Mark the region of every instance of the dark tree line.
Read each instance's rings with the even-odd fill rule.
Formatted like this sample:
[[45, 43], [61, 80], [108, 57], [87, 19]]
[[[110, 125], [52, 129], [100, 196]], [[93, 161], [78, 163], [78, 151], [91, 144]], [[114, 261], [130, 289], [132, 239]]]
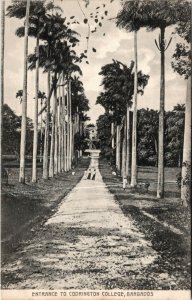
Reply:
[[[138, 110], [137, 115], [137, 133], [138, 131], [137, 140], [137, 160], [139, 165], [148, 166], [157, 166], [158, 162], [158, 120], [159, 116], [158, 111], [151, 109], [143, 109]], [[179, 104], [173, 108], [173, 110], [165, 112], [165, 157], [164, 162], [166, 167], [181, 167], [182, 164], [183, 148], [184, 120], [185, 116], [185, 106]], [[111, 122], [112, 116], [106, 113], [100, 116], [97, 121], [98, 137], [101, 141], [101, 145], [102, 155], [108, 159], [108, 160], [112, 160], [111, 137]], [[123, 132], [121, 132], [121, 152], [122, 150], [122, 142]], [[132, 116], [130, 119], [131, 126], [132, 124]]]

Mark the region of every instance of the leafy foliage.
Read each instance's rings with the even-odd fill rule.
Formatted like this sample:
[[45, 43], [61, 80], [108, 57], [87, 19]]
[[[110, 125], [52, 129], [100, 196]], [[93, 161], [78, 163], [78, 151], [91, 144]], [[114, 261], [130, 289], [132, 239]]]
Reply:
[[167, 166], [181, 166], [182, 161], [183, 149], [184, 124], [185, 112], [185, 106], [183, 105], [179, 105], [178, 103], [178, 105], [174, 107], [172, 111], [166, 113], [165, 116], [165, 161]]
[[[121, 122], [122, 116], [124, 116], [126, 112], [127, 105], [131, 106], [132, 102], [132, 99], [134, 91], [134, 77], [133, 70], [134, 64], [132, 60], [129, 67], [119, 61], [113, 60], [113, 62], [102, 67], [99, 74], [103, 76], [102, 83], [100, 84], [104, 87], [104, 92], [101, 92], [97, 99], [96, 103], [101, 105], [105, 108], [106, 112], [112, 111], [114, 112], [113, 116], [115, 121], [119, 123]], [[147, 84], [150, 76], [143, 74], [140, 70], [138, 73], [138, 93], [143, 94], [144, 88]]]
[[100, 140], [101, 152], [102, 155], [105, 156], [109, 154], [110, 156], [111, 152], [111, 117], [110, 115], [105, 113], [104, 115], [100, 115], [98, 119], [97, 120], [97, 135]]
[[[139, 165], [157, 166], [158, 146], [158, 130], [159, 116], [158, 111], [150, 109], [139, 109], [137, 115], [137, 157]], [[171, 167], [175, 167], [181, 166], [182, 160], [183, 142], [184, 124], [185, 110], [185, 106], [179, 104], [174, 107], [172, 111], [165, 112], [165, 143], [164, 147], [165, 151], [165, 165]], [[107, 153], [111, 153], [111, 126], [112, 116], [106, 113], [100, 116], [97, 121], [98, 135], [101, 141], [101, 146], [102, 152], [105, 156]]]
[[85, 95], [84, 91], [83, 84], [80, 80], [79, 77], [74, 76], [71, 80], [72, 101], [72, 112], [73, 116], [76, 112], [81, 113], [83, 113], [89, 110], [89, 102]]
[[158, 112], [154, 110], [150, 109], [142, 109], [138, 110], [138, 121], [137, 125], [138, 139], [137, 151], [138, 155], [138, 161], [140, 165], [156, 165], [157, 161], [157, 157], [158, 137]]
[[138, 31], [140, 28], [145, 27], [149, 30], [153, 30], [157, 28], [165, 28], [169, 26], [177, 23], [178, 19], [178, 11], [183, 10], [187, 1], [177, 0], [162, 0], [150, 1], [152, 0], [146, 1], [134, 0], [130, 1], [126, 0], [127, 1], [122, 1], [122, 10], [118, 14], [116, 19], [116, 23], [118, 27], [124, 28], [128, 31]]
[[172, 57], [173, 58], [172, 65], [173, 70], [186, 79], [191, 75], [191, 51], [189, 45], [191, 37], [191, 10], [188, 1], [184, 6], [182, 11], [178, 11], [178, 19], [179, 21], [175, 30], [175, 34], [176, 32], [184, 41], [184, 43], [178, 43], [177, 42], [175, 51]]
[[[21, 117], [16, 115], [12, 109], [6, 104], [4, 104], [2, 108], [3, 129], [2, 130], [2, 153], [5, 154], [15, 154], [15, 150], [19, 154], [20, 138], [21, 118]], [[27, 154], [32, 152], [32, 142], [31, 144], [32, 138], [32, 120], [29, 118], [27, 118], [27, 127], [26, 150]]]

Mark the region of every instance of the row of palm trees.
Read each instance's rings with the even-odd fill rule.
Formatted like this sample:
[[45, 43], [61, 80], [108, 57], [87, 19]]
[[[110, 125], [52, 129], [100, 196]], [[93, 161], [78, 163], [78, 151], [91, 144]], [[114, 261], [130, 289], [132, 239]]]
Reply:
[[[135, 82], [133, 118], [133, 136], [132, 167], [132, 171], [136, 172], [136, 153], [135, 148], [136, 142], [136, 126], [137, 104], [137, 91], [136, 87], [137, 83], [137, 33], [140, 28], [144, 27], [148, 30], [160, 29], [159, 42], [155, 41], [155, 43], [160, 52], [161, 69], [160, 82], [160, 102], [159, 121], [158, 166], [158, 177], [157, 198], [162, 198], [164, 195], [164, 117], [165, 95], [165, 52], [170, 45], [171, 39], [166, 44], [165, 33], [166, 28], [179, 22], [187, 22], [185, 12], [190, 11], [190, 5], [188, 1], [174, 0], [176, 1], [163, 1], [159, 0], [155, 1], [142, 1], [134, 0], [132, 1], [125, 1], [121, 11], [117, 14], [116, 23], [118, 27], [134, 32], [134, 43], [135, 75]], [[132, 181], [132, 185], [136, 185], [136, 181]]]
[[[122, 153], [122, 166], [121, 173], [131, 178], [130, 183], [133, 187], [137, 185], [137, 151], [136, 147], [137, 135], [137, 109], [138, 79], [137, 37], [139, 29], [145, 27], [149, 31], [160, 28], [159, 41], [155, 40], [155, 44], [160, 52], [161, 71], [160, 72], [160, 99], [159, 122], [158, 157], [158, 175], [157, 198], [164, 198], [164, 117], [165, 95], [165, 52], [168, 48], [171, 42], [171, 37], [167, 43], [165, 37], [165, 32], [167, 27], [173, 25], [180, 26], [182, 30], [177, 31], [189, 43], [190, 38], [186, 38], [190, 31], [190, 3], [184, 0], [170, 0], [164, 1], [160, 0], [152, 1], [131, 0], [122, 2], [122, 8], [115, 19], [117, 26], [125, 29], [129, 32], [134, 32], [134, 79], [130, 80], [132, 87], [128, 89], [133, 93], [122, 95], [123, 87], [122, 89], [123, 84], [119, 76], [118, 72], [113, 74], [111, 86], [116, 88], [112, 91], [106, 84], [106, 80], [111, 76], [108, 66], [103, 67], [100, 74], [104, 76], [103, 84], [105, 92], [100, 94], [97, 100], [105, 109], [111, 109], [113, 115], [119, 112], [119, 106], [127, 107], [127, 111], [122, 112], [121, 117], [121, 122], [116, 120], [116, 165], [119, 170], [120, 168], [120, 131], [124, 124], [124, 133]], [[189, 202], [191, 191], [191, 181], [189, 171], [191, 164], [191, 105], [191, 72], [185, 77], [188, 78], [188, 90], [186, 98], [186, 114], [183, 158], [181, 196], [185, 206]], [[132, 139], [132, 156], [130, 161], [130, 133], [129, 108], [132, 99], [133, 103]], [[112, 145], [114, 149], [114, 124], [113, 120], [111, 125]], [[186, 74], [185, 70], [181, 72], [181, 65], [176, 66], [182, 74]], [[121, 91], [118, 96], [118, 82], [121, 86]], [[113, 99], [118, 102], [114, 107]], [[184, 27], [187, 32], [182, 32]], [[126, 99], [123, 105], [122, 99]], [[126, 72], [123, 73], [128, 78]], [[104, 69], [109, 72], [103, 72]], [[126, 80], [124, 86], [126, 88]], [[110, 107], [108, 102], [111, 102]], [[179, 71], [175, 68], [177, 72]]]
[[132, 186], [136, 186], [137, 182], [137, 170], [135, 170], [136, 160], [135, 162], [137, 137], [137, 113], [135, 119], [132, 120], [132, 150], [131, 147], [131, 135], [130, 108], [134, 102], [133, 111], [136, 109], [136, 105], [135, 100], [133, 103], [133, 97], [135, 93], [135, 87], [137, 87], [137, 93], [143, 94], [145, 86], [148, 84], [149, 76], [142, 73], [141, 71], [137, 72], [137, 83], [135, 86], [135, 78], [133, 70], [134, 68], [134, 63], [132, 60], [129, 66], [126, 65], [121, 62], [113, 60], [113, 62], [102, 67], [99, 74], [103, 76], [102, 85], [105, 92], [101, 92], [97, 99], [97, 103], [103, 106], [107, 114], [111, 116], [111, 146], [113, 150], [113, 155], [116, 154], [116, 166], [118, 171], [120, 171], [122, 176], [127, 176]]
[[[191, 9], [188, 1], [177, 0], [173, 1], [167, 0], [169, 1], [141, 1], [136, 0], [132, 1], [128, 1], [124, 2], [122, 10], [118, 14], [116, 22], [117, 26], [124, 28], [129, 31], [134, 31], [135, 73], [135, 86], [137, 83], [137, 33], [140, 28], [144, 27], [148, 30], [160, 29], [159, 42], [155, 41], [155, 43], [160, 52], [161, 69], [160, 76], [160, 100], [159, 123], [158, 162], [158, 175], [157, 198], [162, 198], [164, 195], [164, 117], [165, 95], [165, 53], [171, 42], [171, 38], [167, 44], [165, 38], [165, 31], [167, 27], [178, 23], [183, 25], [190, 23], [190, 13]], [[191, 120], [191, 109], [187, 110], [188, 102], [191, 101], [191, 88], [188, 87], [188, 93], [186, 97], [186, 114], [188, 114], [185, 130], [185, 134], [189, 137], [185, 139], [187, 144], [191, 137], [191, 133], [189, 117]], [[185, 206], [190, 197], [190, 179], [188, 179], [188, 183], [183, 185], [182, 186], [181, 191], [186, 188], [188, 193], [180, 193]], [[191, 148], [191, 146], [186, 147], [184, 146], [184, 157], [183, 172], [186, 173], [186, 163], [191, 166], [191, 161], [190, 154], [186, 155], [185, 156], [186, 148]], [[135, 106], [133, 112], [133, 127], [135, 127], [135, 122], [137, 110], [136, 107], [137, 104], [136, 97], [137, 92], [135, 88], [134, 98]], [[136, 154], [133, 150], [132, 155], [132, 165], [134, 165], [134, 169], [136, 169]], [[189, 76], [188, 80], [191, 87], [191, 76]], [[134, 142], [134, 137], [136, 128], [134, 128], [133, 135], [133, 144]], [[191, 150], [187, 151], [191, 153]]]
[[[77, 63], [82, 61], [77, 55], [75, 51], [75, 47], [79, 42], [78, 38], [78, 33], [70, 29], [66, 24], [66, 19], [58, 12], [62, 12], [61, 8], [54, 5], [53, 1], [34, 0], [36, 1], [26, 0], [28, 1], [14, 1], [11, 5], [7, 7], [7, 16], [21, 19], [25, 19], [24, 26], [19, 27], [15, 33], [20, 37], [24, 37], [24, 69], [22, 101], [22, 119], [21, 132], [20, 155], [20, 165], [19, 182], [25, 183], [25, 163], [26, 141], [27, 94], [27, 79], [28, 69], [32, 70], [35, 69], [35, 98], [33, 148], [32, 173], [32, 182], [37, 182], [37, 160], [38, 138], [38, 115], [45, 111], [46, 115], [44, 141], [43, 164], [43, 178], [47, 179], [60, 172], [71, 170], [74, 156], [74, 138], [80, 127], [80, 116], [89, 109], [88, 101], [84, 93], [84, 88], [78, 76], [73, 77], [73, 73], [78, 73], [82, 75], [81, 70]], [[41, 67], [47, 75], [47, 97], [45, 106], [38, 112], [39, 84], [39, 70]], [[29, 36], [36, 38], [36, 45], [34, 53], [28, 55], [28, 40]], [[51, 108], [52, 112], [51, 133], [50, 128]]]

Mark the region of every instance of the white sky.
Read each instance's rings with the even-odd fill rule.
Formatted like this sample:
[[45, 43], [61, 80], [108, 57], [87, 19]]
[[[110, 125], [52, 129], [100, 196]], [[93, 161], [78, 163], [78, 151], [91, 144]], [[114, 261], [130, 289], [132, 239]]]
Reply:
[[[91, 110], [87, 113], [91, 118], [91, 122], [95, 122], [99, 115], [104, 111], [101, 106], [95, 104], [97, 96], [102, 89], [100, 85], [102, 77], [98, 75], [103, 65], [112, 62], [113, 58], [129, 65], [131, 60], [133, 60], [133, 33], [129, 33], [119, 29], [115, 25], [109, 18], [115, 17], [120, 8], [120, 0], [115, 0], [111, 4], [109, 0], [90, 0], [91, 4], [86, 9], [83, 0], [79, 0], [84, 11], [87, 16], [98, 6], [104, 4], [106, 5], [105, 10], [109, 11], [108, 17], [102, 22], [103, 26], [98, 29], [97, 33], [92, 34], [90, 38], [88, 55], [89, 65], [84, 62], [80, 65], [83, 72], [82, 80], [84, 84], [85, 92], [90, 102]], [[24, 47], [23, 38], [19, 38], [15, 36], [15, 31], [24, 21], [6, 17], [5, 30], [5, 101], [17, 114], [21, 115], [21, 106], [18, 99], [15, 96], [17, 91], [23, 87], [23, 59]], [[159, 31], [147, 32], [144, 28], [138, 32], [138, 69], [150, 75], [149, 83], [145, 89], [144, 95], [138, 97], [138, 108], [147, 107], [154, 109], [159, 109], [160, 71], [160, 54], [155, 45], [154, 38], [158, 39]], [[165, 105], [166, 110], [172, 109], [177, 103], [184, 103], [185, 97], [186, 82], [180, 76], [173, 72], [171, 65], [171, 57], [174, 51], [176, 42], [178, 41], [177, 35], [173, 35], [173, 39], [170, 46], [166, 52], [166, 59], [165, 78], [166, 82]], [[55, 0], [55, 3], [61, 6], [64, 14], [68, 20], [70, 16], [75, 16], [81, 25], [73, 25], [73, 29], [77, 31], [81, 34], [79, 51], [86, 49], [87, 25], [83, 23], [84, 17], [78, 5], [77, 0]], [[28, 116], [33, 119], [35, 75], [35, 71], [28, 71]], [[40, 90], [46, 92], [46, 75], [40, 73]], [[29, 53], [33, 52], [35, 41], [33, 38], [29, 38]], [[166, 31], [166, 37], [168, 41], [174, 29], [169, 27]], [[95, 23], [91, 21], [91, 29], [94, 29]], [[92, 47], [96, 48], [97, 52], [92, 52]], [[11, 2], [6, 0], [6, 6]]]

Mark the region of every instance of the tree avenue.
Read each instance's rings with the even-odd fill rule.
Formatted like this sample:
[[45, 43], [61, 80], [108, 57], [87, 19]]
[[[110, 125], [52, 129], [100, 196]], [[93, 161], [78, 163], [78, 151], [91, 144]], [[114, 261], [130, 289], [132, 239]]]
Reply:
[[[112, 114], [111, 120], [115, 124], [116, 140], [116, 165], [119, 172], [121, 168], [120, 150], [121, 148], [121, 131], [122, 133], [124, 142], [123, 144], [122, 159], [124, 162], [124, 166], [121, 171], [122, 176], [126, 176], [130, 177], [130, 171], [129, 160], [130, 160], [129, 156], [130, 150], [129, 152], [130, 144], [126, 141], [130, 141], [130, 131], [126, 129], [129, 125], [129, 109], [132, 105], [132, 100], [134, 93], [134, 74], [133, 72], [134, 62], [131, 62], [129, 67], [122, 63], [118, 61], [113, 61], [113, 63], [103, 66], [99, 74], [103, 76], [102, 84], [105, 92], [101, 92], [97, 99], [97, 104], [101, 104], [104, 108], [108, 115], [111, 110]], [[144, 89], [148, 82], [150, 76], [143, 74], [140, 70], [137, 75], [138, 80], [137, 93], [144, 94]]]
[[[37, 165], [38, 139], [39, 132], [38, 125], [38, 118], [44, 111], [46, 115], [44, 135], [43, 166], [43, 178], [46, 179], [55, 175], [62, 170], [63, 171], [71, 170], [74, 159], [75, 151], [73, 144], [75, 134], [79, 131], [81, 121], [83, 120], [84, 114], [89, 108], [88, 101], [84, 93], [83, 85], [79, 78], [75, 76], [73, 80], [73, 73], [83, 74], [78, 64], [84, 59], [83, 55], [78, 56], [75, 51], [75, 47], [79, 41], [77, 32], [72, 30], [66, 23], [66, 18], [62, 17], [62, 10], [59, 6], [55, 6], [53, 2], [49, 1], [14, 1], [11, 5], [7, 7], [7, 16], [25, 20], [23, 25], [16, 30], [16, 35], [25, 38], [24, 77], [24, 84], [23, 89], [18, 92], [16, 97], [20, 97], [22, 104], [22, 119], [21, 140], [20, 163], [20, 170], [19, 181], [25, 183], [25, 161], [26, 139], [27, 86], [27, 65], [30, 70], [35, 69], [35, 103], [34, 116], [33, 139], [33, 153], [32, 176], [32, 182], [37, 182]], [[47, 73], [47, 95], [45, 95], [46, 103], [38, 112], [39, 87], [40, 85], [39, 68], [42, 68], [44, 73]], [[36, 40], [36, 45], [34, 53], [28, 55], [28, 37], [34, 37]]]
[[[116, 172], [128, 180], [128, 184], [133, 188], [138, 188], [138, 165], [146, 165], [158, 167], [157, 189], [156, 198], [164, 198], [164, 168], [168, 166], [181, 167], [181, 198], [184, 205], [189, 206], [191, 194], [191, 64], [191, 51], [189, 46], [191, 30], [191, 13], [189, 0], [158, 0], [152, 1], [126, 0], [120, 2], [120, 10], [110, 19], [119, 30], [125, 30], [127, 35], [133, 36], [133, 58], [125, 63], [120, 59], [114, 58], [101, 66], [99, 74], [101, 78], [101, 89], [95, 103], [104, 107], [105, 113], [99, 117], [97, 121], [98, 135], [101, 140], [101, 152], [108, 157]], [[32, 155], [32, 182], [36, 183], [38, 179], [38, 160], [42, 161], [42, 176], [45, 180], [53, 177], [59, 173], [69, 171], [82, 153], [82, 149], [87, 143], [82, 129], [84, 124], [89, 118], [86, 114], [90, 107], [83, 84], [82, 63], [89, 65], [90, 61], [90, 53], [97, 55], [97, 49], [94, 45], [90, 46], [90, 37], [100, 31], [103, 41], [106, 33], [102, 31], [109, 13], [107, 6], [114, 1], [100, 4], [94, 11], [89, 12], [90, 1], [77, 1], [83, 20], [81, 24], [74, 16], [65, 16], [61, 6], [57, 6], [54, 1], [37, 0], [13, 1], [5, 10], [3, 0], [2, 21], [2, 70], [1, 92], [3, 104], [4, 86], [3, 80], [4, 52], [4, 17], [17, 18], [22, 22], [15, 32], [19, 38], [24, 38], [24, 54], [23, 87], [18, 90], [16, 96], [20, 101], [22, 108], [21, 129], [17, 128], [17, 137], [20, 130], [20, 152], [17, 141], [13, 152], [7, 140], [4, 148], [13, 154], [16, 150], [20, 156], [20, 168], [19, 181], [25, 184], [25, 171], [26, 153]], [[159, 31], [159, 36], [153, 41], [156, 48], [156, 52], [160, 54], [160, 90], [159, 110], [147, 109], [138, 109], [138, 97], [148, 89], [152, 77], [138, 68], [139, 62], [138, 55], [140, 51], [138, 44], [142, 29], [146, 29], [149, 40], [151, 39], [151, 31]], [[179, 36], [179, 41], [172, 56], [171, 68], [188, 82], [185, 100], [185, 105], [175, 104], [172, 110], [165, 111], [165, 104], [170, 100], [165, 98], [165, 76], [167, 67], [165, 63], [166, 52], [171, 50], [172, 36], [166, 36], [172, 26], [175, 35]], [[31, 101], [28, 97], [27, 77], [29, 70], [35, 72], [34, 89], [34, 105], [33, 128], [28, 128], [30, 122], [27, 116], [27, 104]], [[79, 47], [83, 39], [78, 31], [81, 25], [87, 27], [86, 40], [86, 49], [79, 54]], [[28, 54], [28, 39], [35, 39], [35, 50]], [[46, 75], [46, 93], [42, 92], [42, 83], [41, 72]], [[3, 119], [8, 133], [10, 124], [5, 115]], [[33, 136], [33, 143], [25, 139], [30, 131]], [[3, 107], [3, 112], [8, 113], [9, 117], [13, 117], [7, 106]], [[3, 134], [4, 141], [7, 135]]]
[[[138, 32], [140, 28], [145, 27], [149, 32], [158, 28], [160, 29], [159, 42], [155, 41], [156, 46], [160, 52], [161, 69], [160, 74], [160, 99], [159, 122], [158, 154], [158, 175], [157, 198], [163, 198], [164, 194], [164, 136], [165, 132], [164, 127], [164, 123], [165, 89], [165, 52], [169, 47], [172, 38], [171, 37], [167, 43], [165, 39], [165, 31], [168, 26], [178, 24], [177, 31], [184, 39], [189, 41], [189, 36], [184, 34], [190, 29], [190, 4], [188, 1], [180, 0], [168, 1], [170, 0], [163, 1], [159, 0], [155, 1], [144, 1], [135, 0], [131, 1], [126, 1], [122, 2], [122, 9], [118, 14], [116, 20], [116, 25], [129, 31]], [[181, 72], [181, 65], [178, 66], [179, 56], [175, 54], [177, 61], [173, 66]], [[136, 34], [135, 37], [135, 60], [137, 56], [136, 39]], [[136, 98], [134, 98], [135, 103], [134, 110], [134, 115], [136, 115]], [[177, 45], [177, 53], [181, 50], [182, 46]], [[186, 56], [185, 46], [181, 54]], [[136, 127], [133, 120], [134, 135], [135, 135]], [[132, 159], [135, 159], [136, 154], [132, 153]], [[135, 75], [135, 85], [137, 80]], [[134, 145], [135, 147], [135, 142], [133, 138]], [[189, 92], [190, 88], [188, 88]]]
[[[189, 299], [191, 285], [190, 234], [191, 216], [190, 212], [191, 200], [191, 49], [192, 0], [1, 0], [1, 129], [1, 151], [1, 229], [2, 234], [1, 249], [1, 281], [3, 299], [14, 299], [16, 290], [36, 289], [32, 296], [78, 296], [96, 296], [103, 299], [114, 295], [122, 300], [129, 296], [144, 298], [154, 296], [161, 290], [161, 300]], [[38, 292], [41, 288], [49, 292]]]

